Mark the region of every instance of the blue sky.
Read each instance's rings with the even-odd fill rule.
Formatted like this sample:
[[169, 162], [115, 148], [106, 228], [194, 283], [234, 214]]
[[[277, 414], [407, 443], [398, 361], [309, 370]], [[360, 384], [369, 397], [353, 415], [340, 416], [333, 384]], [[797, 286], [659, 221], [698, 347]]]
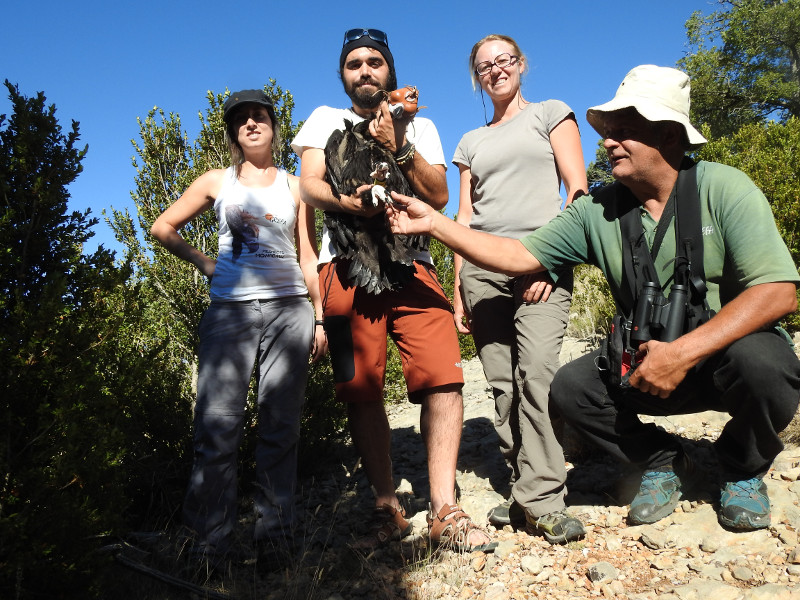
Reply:
[[[66, 130], [71, 120], [80, 121], [81, 143], [89, 145], [83, 172], [70, 188], [72, 209], [90, 208], [102, 221], [102, 211], [109, 208], [134, 210], [130, 197], [134, 179], [132, 139], [139, 137], [136, 119], [155, 106], [180, 115], [191, 140], [199, 129], [197, 114], [206, 107], [205, 93], [260, 87], [271, 77], [295, 95], [295, 120], [305, 119], [317, 105], [348, 106], [336, 73], [343, 32], [352, 27], [373, 27], [387, 31], [401, 85], [412, 84], [420, 88], [424, 114], [437, 125], [448, 162], [462, 134], [484, 123], [480, 96], [472, 91], [466, 63], [473, 43], [490, 32], [514, 36], [528, 58], [530, 69], [522, 88], [527, 100], [563, 99], [577, 114], [587, 164], [594, 159], [598, 136], [584, 120], [587, 107], [610, 100], [626, 72], [640, 63], [674, 66], [687, 50], [684, 24], [694, 11], [711, 12], [709, 0], [618, 0], [612, 4], [585, 0], [498, 2], [415, 2], [357, 3], [358, 10], [341, 10], [347, 3], [315, 0], [224, 3], [207, 1], [63, 2], [45, 1], [11, 4], [4, 9], [5, 25], [0, 56], [0, 77], [18, 85], [27, 97], [43, 90]], [[452, 216], [457, 209], [458, 185], [457, 168], [448, 168], [450, 199], [446, 212]], [[120, 249], [106, 224], [99, 224], [92, 242]], [[7, 113], [11, 105], [5, 93], [0, 96], [0, 113]]]

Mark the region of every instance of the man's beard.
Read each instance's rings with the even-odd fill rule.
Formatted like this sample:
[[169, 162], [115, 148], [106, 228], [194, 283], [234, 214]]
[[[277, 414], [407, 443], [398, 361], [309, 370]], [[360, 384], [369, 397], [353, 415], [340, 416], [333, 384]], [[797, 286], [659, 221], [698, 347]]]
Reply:
[[[377, 108], [386, 95], [380, 92], [385, 91], [385, 86], [374, 80], [366, 83], [373, 83], [377, 88], [376, 92], [364, 88], [362, 85], [354, 85], [345, 91], [355, 107], [369, 110]], [[366, 82], [358, 82], [362, 84]]]

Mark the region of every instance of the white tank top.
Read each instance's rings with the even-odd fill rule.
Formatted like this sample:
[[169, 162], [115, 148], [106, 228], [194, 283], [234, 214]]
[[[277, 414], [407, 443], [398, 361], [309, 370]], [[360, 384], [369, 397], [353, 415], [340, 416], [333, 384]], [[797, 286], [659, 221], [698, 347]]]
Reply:
[[214, 205], [219, 227], [218, 234], [219, 252], [214, 275], [211, 280], [210, 293], [211, 301], [241, 301], [306, 295], [307, 291], [297, 259], [294, 236], [297, 211], [289, 186], [286, 172], [279, 168], [274, 183], [267, 187], [248, 187], [240, 183], [232, 166], [226, 170], [223, 183]]

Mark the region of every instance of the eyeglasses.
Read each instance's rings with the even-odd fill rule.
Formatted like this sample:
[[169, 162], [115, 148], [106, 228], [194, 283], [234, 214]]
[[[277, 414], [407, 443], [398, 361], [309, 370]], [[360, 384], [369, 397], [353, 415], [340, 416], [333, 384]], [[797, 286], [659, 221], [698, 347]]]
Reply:
[[495, 57], [494, 62], [485, 61], [478, 64], [475, 68], [475, 73], [479, 76], [484, 76], [490, 72], [494, 66], [496, 66], [501, 69], [515, 65], [518, 61], [520, 57], [507, 53], [502, 53]]
[[388, 49], [388, 38], [387, 34], [380, 30], [376, 29], [371, 29], [358, 28], [354, 29], [351, 29], [345, 32], [343, 46], [350, 42], [357, 40], [365, 36], [387, 47]]

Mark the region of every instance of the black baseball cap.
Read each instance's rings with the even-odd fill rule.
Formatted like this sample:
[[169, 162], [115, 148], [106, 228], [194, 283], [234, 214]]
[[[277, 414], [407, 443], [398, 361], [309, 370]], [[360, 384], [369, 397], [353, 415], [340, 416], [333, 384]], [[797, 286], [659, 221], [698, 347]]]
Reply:
[[223, 120], [229, 125], [234, 109], [245, 103], [255, 103], [266, 107], [274, 126], [277, 122], [272, 99], [262, 90], [254, 89], [249, 89], [231, 93], [223, 106]]

